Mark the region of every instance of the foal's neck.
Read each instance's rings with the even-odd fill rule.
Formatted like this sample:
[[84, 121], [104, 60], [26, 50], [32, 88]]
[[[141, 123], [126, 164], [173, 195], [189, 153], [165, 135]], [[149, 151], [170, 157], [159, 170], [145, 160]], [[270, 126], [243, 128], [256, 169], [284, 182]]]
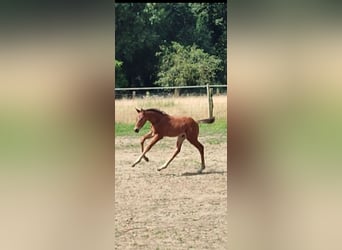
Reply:
[[164, 115], [162, 114], [160, 114], [156, 112], [148, 112], [147, 115], [147, 120], [151, 122], [152, 126], [153, 125], [159, 122], [160, 120], [161, 119], [162, 119]]

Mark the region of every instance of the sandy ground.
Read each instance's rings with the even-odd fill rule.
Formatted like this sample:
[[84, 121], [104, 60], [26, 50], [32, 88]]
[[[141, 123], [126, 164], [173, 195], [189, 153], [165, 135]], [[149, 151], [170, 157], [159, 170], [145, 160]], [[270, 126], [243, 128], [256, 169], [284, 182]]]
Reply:
[[160, 166], [172, 155], [175, 147], [176, 138], [165, 138], [156, 144], [147, 155], [150, 159], [149, 163], [142, 160], [134, 169], [130, 166], [140, 154], [139, 134], [131, 137], [116, 137], [115, 146], [115, 249], [228, 249], [227, 244], [227, 150], [226, 137], [216, 136], [199, 137], [199, 141], [205, 146], [206, 168], [202, 174], [197, 174], [196, 170], [200, 167], [200, 157], [196, 148], [186, 141], [183, 144], [182, 150], [168, 167], [160, 172], [155, 169]]

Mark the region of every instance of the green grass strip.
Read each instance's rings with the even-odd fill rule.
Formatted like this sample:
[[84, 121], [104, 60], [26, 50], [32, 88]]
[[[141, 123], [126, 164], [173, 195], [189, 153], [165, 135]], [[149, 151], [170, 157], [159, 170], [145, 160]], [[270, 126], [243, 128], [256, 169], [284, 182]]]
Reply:
[[[220, 119], [211, 124], [200, 124], [200, 134], [203, 135], [210, 135], [219, 134], [226, 135], [227, 133], [227, 121], [223, 119]], [[115, 124], [115, 136], [130, 136], [135, 134], [134, 130], [134, 124], [116, 123]], [[150, 123], [146, 123], [144, 127], [140, 130], [139, 134], [145, 134], [149, 132], [150, 128]]]

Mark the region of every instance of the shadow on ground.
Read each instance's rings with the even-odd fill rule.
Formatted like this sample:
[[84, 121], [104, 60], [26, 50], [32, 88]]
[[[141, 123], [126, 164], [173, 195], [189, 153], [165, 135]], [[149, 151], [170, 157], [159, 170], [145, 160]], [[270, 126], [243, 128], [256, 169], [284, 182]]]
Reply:
[[207, 171], [209, 172], [204, 172], [200, 173], [196, 172], [186, 172], [180, 175], [181, 176], [189, 176], [200, 175], [215, 174], [224, 174], [227, 172], [225, 171]]
[[199, 173], [197, 171], [195, 172], [186, 172], [179, 175], [180, 174], [165, 174], [163, 175], [177, 177], [186, 176], [190, 176], [205, 175], [214, 174], [218, 174], [222, 175], [226, 173], [228, 171], [211, 171]]

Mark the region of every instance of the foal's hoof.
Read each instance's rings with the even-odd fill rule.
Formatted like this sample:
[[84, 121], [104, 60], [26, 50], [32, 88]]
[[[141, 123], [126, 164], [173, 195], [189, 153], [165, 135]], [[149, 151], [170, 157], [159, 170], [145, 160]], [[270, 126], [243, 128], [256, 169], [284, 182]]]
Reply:
[[166, 166], [162, 166], [156, 169], [158, 170], [159, 171], [160, 171], [166, 168]]
[[149, 162], [149, 158], [145, 156], [144, 155], [144, 160], [147, 162]]
[[206, 168], [202, 168], [198, 170], [197, 173], [199, 174], [203, 173], [201, 172]]

